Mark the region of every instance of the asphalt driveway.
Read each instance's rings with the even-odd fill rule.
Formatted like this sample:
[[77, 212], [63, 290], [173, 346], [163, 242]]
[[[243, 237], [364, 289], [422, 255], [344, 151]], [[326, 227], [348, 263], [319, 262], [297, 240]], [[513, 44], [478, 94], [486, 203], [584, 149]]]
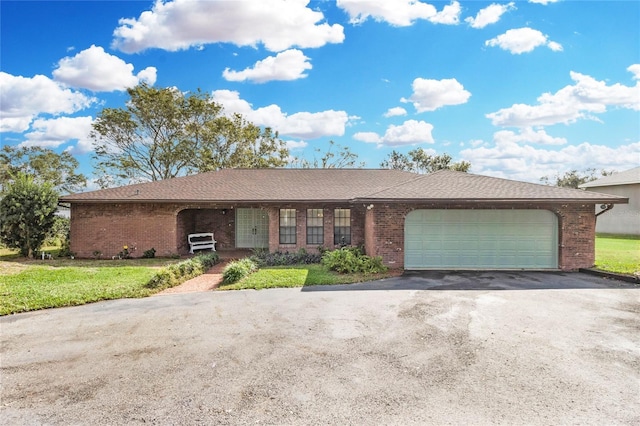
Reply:
[[9, 316], [0, 318], [2, 391], [0, 424], [522, 424], [640, 424], [640, 286], [581, 274], [549, 273], [445, 273], [427, 272], [366, 284], [249, 291], [193, 293], [114, 301]]

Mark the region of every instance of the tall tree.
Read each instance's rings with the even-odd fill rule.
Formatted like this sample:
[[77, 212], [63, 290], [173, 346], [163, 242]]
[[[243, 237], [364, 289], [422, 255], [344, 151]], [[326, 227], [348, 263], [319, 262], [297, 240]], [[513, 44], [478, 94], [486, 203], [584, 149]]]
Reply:
[[[599, 179], [601, 177], [612, 175], [616, 172], [614, 171], [601, 170], [598, 175], [596, 168], [589, 168], [581, 172], [574, 170], [567, 171], [562, 175], [556, 174], [554, 178], [547, 176], [540, 178], [540, 180], [543, 184], [569, 188], [576, 188], [585, 183]], [[551, 181], [555, 179], [555, 183]]]
[[36, 182], [33, 176], [19, 173], [8, 186], [6, 194], [0, 201], [0, 239], [7, 247], [19, 249], [21, 255], [32, 257], [40, 248], [44, 242], [50, 228], [54, 225], [58, 196], [51, 183], [47, 182], [41, 183]]
[[41, 183], [49, 182], [59, 194], [77, 192], [86, 186], [86, 177], [76, 171], [80, 163], [68, 152], [57, 153], [49, 149], [38, 147], [20, 147], [6, 145], [0, 152], [0, 194], [4, 193], [7, 187], [20, 172], [33, 176], [34, 180]]
[[431, 173], [440, 170], [451, 170], [464, 172], [468, 172], [472, 164], [466, 161], [452, 162], [452, 157], [446, 153], [439, 155], [430, 155], [423, 149], [417, 148], [410, 151], [406, 154], [393, 150], [388, 156], [380, 165], [383, 168], [402, 170], [418, 173]]
[[[314, 149], [314, 156], [311, 161], [301, 158], [296, 158], [289, 164], [293, 167], [306, 168], [363, 168], [365, 164], [358, 161], [358, 155], [350, 150], [349, 146], [343, 146], [336, 144], [333, 140], [329, 141], [329, 146], [325, 152], [318, 148]], [[321, 156], [316, 156], [316, 154]]]
[[96, 176], [101, 187], [140, 181], [155, 181], [203, 171], [239, 167], [279, 167], [285, 165], [289, 153], [284, 144], [270, 128], [261, 129], [237, 114], [230, 118], [223, 115], [222, 106], [214, 102], [209, 94], [199, 91], [186, 95], [173, 88], [156, 88], [143, 84], [127, 90], [130, 98], [125, 108], [107, 108], [101, 111], [93, 125], [91, 136], [94, 140]]

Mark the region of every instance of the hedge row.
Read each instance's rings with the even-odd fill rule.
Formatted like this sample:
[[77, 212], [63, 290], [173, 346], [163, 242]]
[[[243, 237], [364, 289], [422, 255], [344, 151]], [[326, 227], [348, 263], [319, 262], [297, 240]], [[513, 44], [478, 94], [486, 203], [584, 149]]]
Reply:
[[178, 263], [170, 265], [160, 270], [147, 282], [146, 287], [160, 290], [176, 286], [188, 280], [204, 273], [211, 267], [219, 262], [219, 256], [214, 252], [209, 254], [202, 254]]

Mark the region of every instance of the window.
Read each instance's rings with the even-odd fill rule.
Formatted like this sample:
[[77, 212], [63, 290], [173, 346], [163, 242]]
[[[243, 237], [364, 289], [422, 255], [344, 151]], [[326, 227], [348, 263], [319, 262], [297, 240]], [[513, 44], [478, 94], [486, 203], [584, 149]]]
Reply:
[[323, 209], [307, 209], [306, 225], [307, 227], [307, 244], [323, 244], [324, 242]]
[[279, 223], [280, 227], [279, 231], [280, 237], [280, 244], [296, 244], [296, 209], [280, 209], [280, 214]]
[[351, 226], [350, 209], [334, 209], [334, 245], [340, 245], [342, 246], [351, 244]]

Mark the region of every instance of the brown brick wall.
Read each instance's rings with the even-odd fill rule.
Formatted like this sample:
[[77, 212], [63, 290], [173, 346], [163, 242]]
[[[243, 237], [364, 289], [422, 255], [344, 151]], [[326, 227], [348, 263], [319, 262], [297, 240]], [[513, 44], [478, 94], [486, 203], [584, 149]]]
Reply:
[[127, 245], [133, 257], [140, 257], [145, 250], [155, 248], [157, 256], [169, 256], [176, 253], [176, 237], [177, 233], [176, 224], [175, 205], [159, 204], [84, 204], [72, 203], [71, 208], [71, 251], [75, 252], [78, 257], [86, 258], [93, 257], [95, 251], [100, 251], [102, 258], [111, 258], [123, 250], [123, 246]]
[[[134, 257], [140, 257], [145, 249], [155, 248], [159, 257], [188, 253], [187, 234], [197, 232], [214, 232], [218, 250], [235, 248], [235, 212], [231, 206], [213, 205], [143, 204], [91, 204], [73, 203], [71, 209], [71, 249], [79, 257], [92, 257], [95, 250], [101, 251], [103, 259], [119, 254], [125, 244], [129, 246]], [[404, 264], [404, 219], [409, 212], [415, 209], [470, 208], [459, 204], [377, 204], [371, 208], [358, 204], [305, 204], [297, 203], [274, 207], [254, 205], [242, 207], [263, 208], [269, 215], [269, 251], [296, 251], [302, 248], [312, 251], [317, 249], [317, 244], [306, 245], [306, 208], [322, 208], [324, 212], [324, 247], [333, 248], [333, 212], [335, 208], [351, 208], [352, 245], [364, 245], [367, 254], [381, 257], [388, 266], [401, 269]], [[539, 208], [553, 211], [558, 217], [558, 245], [559, 269], [572, 270], [593, 266], [595, 257], [595, 209], [593, 204], [533, 204], [516, 206], [492, 204], [492, 208]], [[290, 245], [279, 245], [279, 208], [295, 208], [297, 212], [297, 243]]]
[[[311, 252], [316, 251], [319, 246], [327, 248], [334, 248], [339, 246], [334, 245], [334, 210], [337, 208], [351, 209], [351, 245], [357, 246], [364, 244], [364, 221], [365, 209], [360, 205], [338, 204], [284, 204], [277, 207], [266, 208], [269, 214], [269, 226], [270, 240], [269, 251], [287, 251], [292, 252], [304, 249]], [[297, 233], [296, 244], [279, 244], [279, 212], [281, 208], [284, 209], [296, 209], [296, 221]], [[323, 209], [324, 240], [324, 244], [307, 244], [306, 231], [306, 219], [307, 209]]]
[[[570, 271], [593, 266], [595, 258], [595, 216], [593, 204], [576, 204], [560, 205], [556, 204], [498, 205], [493, 204], [491, 208], [502, 209], [520, 208], [525, 209], [541, 209], [550, 210], [558, 216], [558, 269]], [[472, 207], [459, 204], [441, 204], [377, 204], [367, 211], [365, 225], [367, 233], [365, 248], [368, 254], [382, 257], [385, 264], [394, 268], [402, 268], [404, 264], [404, 221], [407, 214], [411, 211], [417, 209], [463, 209]]]

